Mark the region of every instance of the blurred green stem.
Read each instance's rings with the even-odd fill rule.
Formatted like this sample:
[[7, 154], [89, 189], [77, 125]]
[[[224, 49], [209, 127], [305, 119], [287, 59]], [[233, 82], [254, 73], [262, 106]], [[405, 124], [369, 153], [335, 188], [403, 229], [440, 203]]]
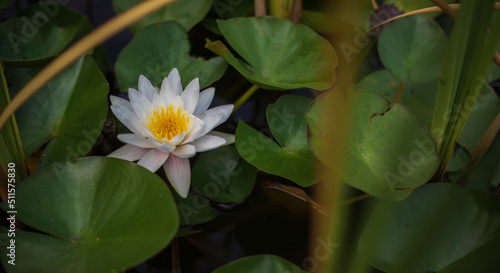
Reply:
[[246, 91], [239, 99], [235, 102], [233, 112], [234, 112], [251, 97], [259, 88], [258, 86], [254, 85]]

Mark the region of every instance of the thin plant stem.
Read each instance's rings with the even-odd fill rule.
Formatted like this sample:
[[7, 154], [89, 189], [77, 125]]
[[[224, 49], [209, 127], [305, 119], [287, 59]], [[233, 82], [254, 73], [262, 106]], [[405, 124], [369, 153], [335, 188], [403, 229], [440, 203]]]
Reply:
[[246, 91], [239, 99], [235, 102], [233, 112], [235, 111], [249, 99], [259, 88], [258, 86], [254, 85]]
[[399, 102], [403, 91], [404, 89], [405, 83], [403, 82], [401, 82], [397, 92], [396, 96], [394, 100], [397, 102]]
[[166, 5], [175, 1], [173, 0], [157, 0], [155, 1], [144, 1], [130, 9], [118, 15], [93, 31], [80, 40], [60, 55], [48, 65], [24, 86], [6, 107], [0, 116], [0, 127], [1, 129], [10, 116], [27, 100], [37, 91], [60, 72], [90, 50], [109, 38], [140, 19]]
[[341, 205], [345, 205], [353, 203], [358, 201], [363, 200], [367, 198], [373, 196], [369, 194], [362, 194], [364, 195], [360, 195], [346, 200], [341, 203]]

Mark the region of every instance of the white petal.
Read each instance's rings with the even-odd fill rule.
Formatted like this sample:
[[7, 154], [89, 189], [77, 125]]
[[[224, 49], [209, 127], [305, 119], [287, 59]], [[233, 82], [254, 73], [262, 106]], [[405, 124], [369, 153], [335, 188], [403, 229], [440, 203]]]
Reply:
[[210, 135], [205, 135], [197, 139], [192, 143], [195, 147], [196, 148], [196, 152], [202, 152], [211, 150], [217, 148], [226, 144], [227, 143], [225, 139], [221, 137]]
[[160, 95], [164, 101], [168, 102], [169, 101], [174, 97], [178, 95], [180, 96], [181, 94], [180, 92], [178, 93], [174, 90], [168, 77], [165, 77], [163, 81], [161, 86]]
[[161, 143], [154, 140], [152, 140], [150, 141], [155, 142], [155, 148], [165, 153], [169, 153], [175, 150], [176, 146], [171, 145], [167, 143]]
[[192, 157], [196, 154], [196, 150], [195, 146], [188, 144], [184, 144], [186, 145], [177, 146], [177, 147], [172, 153], [178, 157], [183, 158], [188, 158]]
[[163, 166], [167, 177], [174, 188], [180, 196], [184, 198], [187, 197], [189, 191], [191, 176], [191, 171], [189, 161], [190, 159], [180, 158], [172, 154], [168, 159]]
[[196, 107], [193, 113], [194, 115], [198, 115], [206, 111], [209, 107], [214, 97], [215, 92], [215, 88], [211, 87], [200, 92], [198, 102]]
[[150, 149], [137, 147], [137, 146], [127, 144], [108, 155], [108, 157], [118, 158], [130, 161], [134, 161], [138, 160], [144, 156]]
[[134, 89], [130, 88], [128, 93], [129, 93], [130, 102], [133, 109], [136, 114], [141, 120], [146, 121], [148, 116], [152, 110], [152, 102], [141, 93]]
[[184, 139], [186, 135], [186, 133], [184, 132], [180, 134], [175, 136], [170, 140], [166, 139], [165, 138], [160, 141], [161, 142], [167, 143], [171, 145], [176, 146], [181, 143]]
[[118, 139], [123, 142], [129, 144], [139, 147], [144, 148], [155, 148], [155, 145], [149, 142], [143, 137], [137, 134], [118, 134]]
[[225, 139], [226, 143], [227, 144], [231, 144], [235, 142], [235, 136], [234, 134], [230, 134], [216, 131], [212, 131], [207, 134], [208, 135], [210, 135], [220, 137]]
[[145, 76], [141, 75], [140, 75], [138, 83], [138, 86], [139, 92], [143, 94], [148, 100], [152, 102], [153, 101], [153, 97], [155, 93], [159, 93], [157, 91], [151, 83]]
[[213, 108], [208, 110], [204, 112], [198, 117], [205, 122], [205, 127], [203, 135], [209, 132], [214, 128], [226, 121], [232, 112], [234, 105], [230, 104], [226, 105], [224, 105]]
[[184, 109], [189, 112], [193, 113], [195, 109], [198, 102], [199, 94], [199, 80], [200, 79], [196, 78], [190, 82], [182, 93], [181, 97], [184, 103]]
[[118, 120], [124, 124], [128, 129], [134, 133], [139, 134], [140, 134], [140, 130], [133, 125], [129, 120], [128, 117], [135, 116], [135, 111], [134, 113], [133, 109], [128, 109], [121, 105], [111, 105], [111, 109], [114, 114]]
[[138, 165], [144, 166], [146, 168], [153, 172], [156, 172], [166, 161], [169, 156], [169, 153], [165, 153], [155, 149], [151, 149], [138, 161]]
[[168, 76], [168, 78], [173, 89], [176, 93], [180, 95], [182, 92], [182, 88], [181, 79], [178, 71], [175, 67], [174, 69], [172, 69]]
[[196, 116], [192, 116], [189, 122], [189, 130], [181, 144], [189, 143], [201, 136], [203, 135], [205, 126], [205, 123], [197, 117]]

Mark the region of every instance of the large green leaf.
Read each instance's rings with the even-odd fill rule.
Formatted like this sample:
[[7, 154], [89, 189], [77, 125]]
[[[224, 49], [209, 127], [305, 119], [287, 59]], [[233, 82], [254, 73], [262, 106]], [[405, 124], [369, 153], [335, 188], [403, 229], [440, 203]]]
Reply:
[[[436, 183], [423, 186], [415, 190], [406, 200], [395, 203], [382, 200], [375, 208], [360, 238], [358, 248], [361, 254], [370, 261], [372, 265], [385, 272], [436, 272], [461, 259], [467, 258], [467, 255], [500, 235], [500, 201], [489, 194], [476, 191], [468, 191], [457, 185], [448, 183]], [[497, 260], [482, 260], [489, 265], [490, 270], [476, 272], [497, 272], [492, 268], [497, 268]], [[490, 251], [499, 247], [490, 245]], [[453, 271], [457, 272], [471, 272], [469, 271]]]
[[[432, 112], [434, 108], [438, 79], [424, 83], [413, 83], [409, 82], [405, 83], [400, 100], [399, 101], [415, 115], [420, 122], [424, 124], [428, 128], [430, 128], [432, 121]], [[386, 70], [379, 70], [370, 74], [358, 83], [360, 86], [374, 90], [382, 94], [389, 100], [394, 100], [397, 94], [399, 88], [400, 82]]]
[[193, 168], [191, 183], [194, 189], [201, 193], [208, 198], [214, 201], [222, 203], [228, 203], [239, 202], [248, 196], [254, 187], [257, 174], [256, 168], [245, 161], [240, 157], [235, 146], [230, 145], [208, 152], [200, 157], [196, 162]]
[[[342, 170], [340, 176], [342, 181], [377, 197], [389, 200], [399, 200], [405, 198], [413, 189], [427, 182], [434, 173], [438, 162], [436, 145], [429, 131], [403, 106], [399, 102], [392, 103], [378, 93], [368, 89], [351, 87], [345, 97], [340, 90], [334, 89], [317, 98], [313, 103], [306, 116], [309, 130], [309, 146], [321, 161], [332, 169], [337, 168]], [[346, 122], [347, 117], [350, 131], [346, 132], [337, 131], [341, 124]], [[342, 155], [342, 160], [333, 161], [331, 156], [334, 152]], [[340, 163], [342, 167], [335, 165]]]
[[[254, 129], [240, 120], [236, 132], [236, 146], [241, 157], [253, 165], [265, 172], [272, 174], [281, 176], [291, 180], [301, 186], [305, 187], [313, 185], [318, 179], [315, 174], [315, 159], [308, 147], [306, 137], [306, 123], [304, 114], [312, 99], [306, 97], [295, 95], [284, 95], [279, 98], [276, 103], [269, 106], [266, 113], [270, 132], [266, 130], [262, 130], [266, 135]], [[278, 143], [269, 138], [272, 134], [276, 139]]]
[[272, 255], [256, 255], [242, 258], [220, 267], [211, 273], [256, 273], [256, 272], [263, 273], [306, 273], [302, 270], [299, 267], [288, 261], [280, 257]]
[[174, 198], [177, 204], [179, 214], [180, 226], [193, 225], [207, 222], [215, 218], [215, 214], [208, 201], [205, 199], [195, 194], [191, 193], [190, 192], [186, 198], [182, 197], [175, 192], [174, 194]]
[[323, 38], [307, 27], [301, 24], [296, 24], [289, 21], [272, 17], [253, 17], [251, 18], [237, 18], [218, 22], [221, 32], [230, 45], [245, 61], [239, 60], [226, 48], [224, 52], [228, 62], [244, 76], [258, 86], [269, 89], [293, 89], [305, 87], [319, 90], [323, 90], [332, 86], [335, 80], [335, 67], [337, 63], [337, 56], [331, 45]]
[[[498, 96], [492, 88], [488, 85], [483, 85], [475, 102], [472, 101], [472, 97], [469, 98], [467, 107], [471, 108], [471, 113], [459, 138], [458, 143], [471, 152], [495, 117], [500, 110], [500, 101]], [[417, 118], [421, 122], [428, 128], [431, 126], [436, 97], [438, 79], [424, 83], [406, 83], [400, 99], [400, 102], [412, 112]], [[372, 73], [359, 82], [359, 85], [379, 92], [391, 100], [396, 97], [399, 86], [399, 81], [386, 70], [383, 70]], [[452, 113], [452, 120], [463, 119], [459, 113]]]
[[227, 68], [227, 63], [220, 57], [215, 57], [209, 60], [205, 60], [201, 58], [192, 58], [189, 54], [190, 46], [187, 35], [180, 25], [173, 22], [167, 22], [150, 25], [142, 29], [130, 43], [123, 49], [118, 58], [115, 65], [116, 76], [121, 90], [125, 92], [130, 88], [136, 88], [140, 74], [147, 77], [156, 86], [160, 86], [163, 80], [173, 68], [178, 68], [181, 77], [183, 86], [185, 86], [193, 79], [197, 77], [199, 78], [201, 88], [206, 87], [221, 78]]
[[[174, 21], [178, 23], [187, 31], [188, 31], [204, 18], [209, 11], [212, 5], [213, 0], [178, 0], [160, 9], [145, 17], [138, 22], [130, 26], [132, 32], [136, 33], [148, 25], [165, 21]], [[144, 1], [145, 0], [113, 0], [113, 5], [116, 12], [121, 13]]]
[[[17, 110], [16, 114], [24, 150], [26, 155], [31, 155], [46, 142], [50, 141], [45, 150], [39, 166], [39, 169], [56, 162], [69, 161], [87, 153], [92, 147], [98, 138], [107, 115], [107, 96], [109, 88], [106, 80], [90, 56], [81, 58], [45, 85]], [[24, 74], [22, 78], [12, 89], [16, 92], [41, 70], [41, 66]]]
[[438, 78], [440, 71], [444, 52], [447, 42], [446, 36], [437, 23], [427, 17], [415, 15], [399, 19], [385, 27], [380, 36], [378, 43], [378, 50], [381, 60], [386, 68], [397, 78], [403, 82], [424, 82]]
[[9, 62], [30, 62], [51, 57], [56, 55], [68, 46], [76, 37], [89, 30], [90, 26], [87, 19], [81, 14], [55, 2], [41, 2], [30, 7], [22, 12], [22, 17], [10, 19], [0, 23], [0, 37], [5, 37], [0, 40], [0, 58]]
[[[46, 234], [23, 231], [16, 231], [16, 266], [8, 265], [7, 247], [10, 239], [4, 231], [0, 236], [2, 262], [8, 273], [23, 272], [55, 273], [62, 272], [84, 273], [92, 272], [118, 272], [135, 265], [149, 258], [166, 246], [177, 232], [179, 223], [177, 210], [173, 198], [164, 181], [154, 174], [139, 165], [119, 159], [96, 157], [88, 157], [72, 162], [56, 164], [42, 170], [26, 180], [16, 190], [16, 218]], [[2, 209], [8, 209], [5, 202]]]

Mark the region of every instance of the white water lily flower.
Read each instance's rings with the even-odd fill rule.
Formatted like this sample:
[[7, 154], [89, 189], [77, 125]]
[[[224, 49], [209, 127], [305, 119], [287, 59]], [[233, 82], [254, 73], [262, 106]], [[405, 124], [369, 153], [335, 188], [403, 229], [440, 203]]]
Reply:
[[127, 144], [107, 156], [133, 161], [138, 160], [138, 164], [155, 173], [162, 165], [170, 182], [177, 192], [183, 197], [187, 196], [189, 189], [191, 177], [189, 158], [200, 152], [211, 150], [234, 142], [234, 135], [211, 131], [217, 126], [227, 120], [233, 109], [234, 105], [230, 104], [217, 107], [207, 110], [213, 100], [215, 89], [211, 87], [200, 92], [198, 77], [191, 81], [183, 92], [179, 72], [175, 67], [163, 81], [159, 92], [145, 76], [139, 76], [138, 90], [130, 88], [128, 92], [130, 101], [114, 96], [110, 97], [112, 110], [115, 115], [133, 133], [118, 135], [118, 139]]

